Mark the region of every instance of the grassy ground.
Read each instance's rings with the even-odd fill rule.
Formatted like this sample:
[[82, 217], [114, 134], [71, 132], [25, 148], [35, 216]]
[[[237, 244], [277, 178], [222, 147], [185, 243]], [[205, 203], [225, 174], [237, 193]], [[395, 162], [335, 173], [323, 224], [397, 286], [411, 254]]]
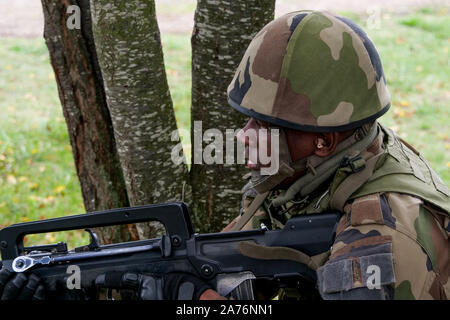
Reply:
[[[0, 46], [0, 227], [14, 223], [80, 213], [84, 212], [80, 189], [75, 171], [68, 137], [55, 82], [44, 41], [39, 39], [25, 39], [1, 38]], [[388, 114], [382, 118], [382, 122], [395, 129], [398, 133], [422, 152], [446, 183], [450, 186], [450, 143], [449, 104], [450, 100], [449, 75], [450, 18], [446, 10], [423, 9], [415, 13], [404, 16], [382, 15], [378, 28], [368, 28], [368, 33], [380, 52], [392, 97], [392, 107]], [[168, 78], [179, 127], [189, 130], [190, 120], [190, 35], [162, 35]], [[364, 29], [367, 25], [365, 17], [344, 13], [358, 22]], [[75, 244], [81, 240], [81, 232], [74, 232], [69, 234]], [[44, 242], [60, 240], [58, 236], [44, 235]], [[188, 152], [189, 137], [185, 137], [184, 143]]]
[[[16, 39], [5, 38], [0, 41], [0, 109], [2, 115], [0, 122], [0, 224], [4, 226], [12, 223], [28, 221], [84, 212], [80, 190], [73, 162], [65, 121], [62, 114], [54, 77], [49, 61], [47, 48], [42, 40]], [[52, 241], [52, 235], [47, 235], [47, 240]]]
[[[447, 9], [433, 10], [425, 8], [409, 15], [398, 17], [385, 15], [381, 20], [379, 29], [368, 30], [368, 34], [372, 39], [380, 52], [392, 99], [392, 106], [387, 115], [381, 118], [381, 122], [386, 124], [398, 132], [402, 137], [413, 145], [428, 159], [447, 185], [450, 185], [450, 127], [449, 118], [450, 90], [449, 85], [450, 63], [449, 56], [450, 36], [450, 19]], [[365, 22], [357, 17], [353, 17], [363, 26]]]

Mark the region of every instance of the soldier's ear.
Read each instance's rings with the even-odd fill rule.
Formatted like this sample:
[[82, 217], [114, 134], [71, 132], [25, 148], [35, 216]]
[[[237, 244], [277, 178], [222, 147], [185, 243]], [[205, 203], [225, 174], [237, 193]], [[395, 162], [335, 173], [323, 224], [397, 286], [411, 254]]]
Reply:
[[334, 152], [338, 143], [338, 134], [337, 132], [334, 132], [330, 133], [319, 133], [314, 141], [314, 145], [315, 149], [314, 152], [317, 156], [324, 157], [328, 156]]

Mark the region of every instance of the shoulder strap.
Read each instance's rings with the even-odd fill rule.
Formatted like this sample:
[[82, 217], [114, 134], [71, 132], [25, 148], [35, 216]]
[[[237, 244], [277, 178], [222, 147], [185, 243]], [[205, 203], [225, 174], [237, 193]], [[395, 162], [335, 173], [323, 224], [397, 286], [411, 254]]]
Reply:
[[372, 175], [378, 160], [385, 152], [381, 152], [369, 159], [365, 163], [365, 168], [358, 172], [352, 174], [345, 179], [337, 188], [331, 197], [330, 202], [330, 207], [337, 210], [342, 211], [345, 204], [352, 194], [362, 186]]

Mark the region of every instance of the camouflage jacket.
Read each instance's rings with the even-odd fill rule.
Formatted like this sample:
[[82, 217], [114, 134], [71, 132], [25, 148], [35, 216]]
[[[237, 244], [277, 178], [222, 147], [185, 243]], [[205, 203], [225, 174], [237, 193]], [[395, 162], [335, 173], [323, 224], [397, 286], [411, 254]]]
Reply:
[[[388, 159], [379, 158], [370, 177], [379, 177], [372, 183], [370, 178], [342, 204], [342, 216], [337, 229], [335, 241], [328, 255], [319, 261], [318, 276], [318, 289], [323, 299], [448, 299], [450, 295], [450, 243], [449, 239], [450, 223], [448, 207], [450, 203], [448, 189], [427, 164], [427, 173], [411, 154], [412, 147], [388, 142], [392, 137], [392, 132], [384, 131], [361, 155], [368, 161], [379, 153], [389, 153]], [[270, 206], [271, 199], [283, 190], [274, 190], [243, 229], [259, 228], [262, 222], [269, 228], [281, 228], [289, 217], [296, 214], [312, 214], [322, 212], [333, 208], [334, 198], [343, 182], [339, 170], [333, 180], [306, 201], [293, 201], [282, 208], [282, 214], [274, 213]], [[414, 188], [409, 183], [380, 187], [375, 183], [380, 180], [380, 172], [392, 170], [390, 163], [392, 153], [399, 166], [410, 172], [413, 180], [418, 176], [429, 184], [427, 191], [420, 192], [426, 189], [425, 185]], [[256, 194], [249, 184], [244, 189], [241, 214], [247, 208]], [[397, 181], [400, 173], [394, 173], [387, 178]], [[399, 147], [409, 151], [401, 153]], [[411, 157], [399, 157], [400, 153]], [[239, 220], [238, 216], [233, 223]]]

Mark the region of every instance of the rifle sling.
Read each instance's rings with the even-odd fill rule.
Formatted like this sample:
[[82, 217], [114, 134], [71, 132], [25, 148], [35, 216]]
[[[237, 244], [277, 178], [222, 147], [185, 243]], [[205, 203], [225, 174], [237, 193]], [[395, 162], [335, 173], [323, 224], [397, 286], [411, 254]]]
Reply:
[[251, 203], [245, 212], [239, 219], [236, 224], [232, 227], [230, 231], [240, 231], [248, 222], [253, 217], [257, 210], [263, 203], [264, 201], [267, 197], [269, 193], [269, 191], [265, 192], [257, 195], [253, 201]]
[[300, 251], [291, 248], [285, 247], [269, 247], [265, 246], [249, 241], [241, 241], [238, 246], [239, 252], [244, 255], [252, 258], [264, 260], [289, 260], [298, 262], [307, 265], [311, 270], [316, 270], [326, 261], [329, 256], [330, 252], [328, 251], [322, 253], [312, 257]]

